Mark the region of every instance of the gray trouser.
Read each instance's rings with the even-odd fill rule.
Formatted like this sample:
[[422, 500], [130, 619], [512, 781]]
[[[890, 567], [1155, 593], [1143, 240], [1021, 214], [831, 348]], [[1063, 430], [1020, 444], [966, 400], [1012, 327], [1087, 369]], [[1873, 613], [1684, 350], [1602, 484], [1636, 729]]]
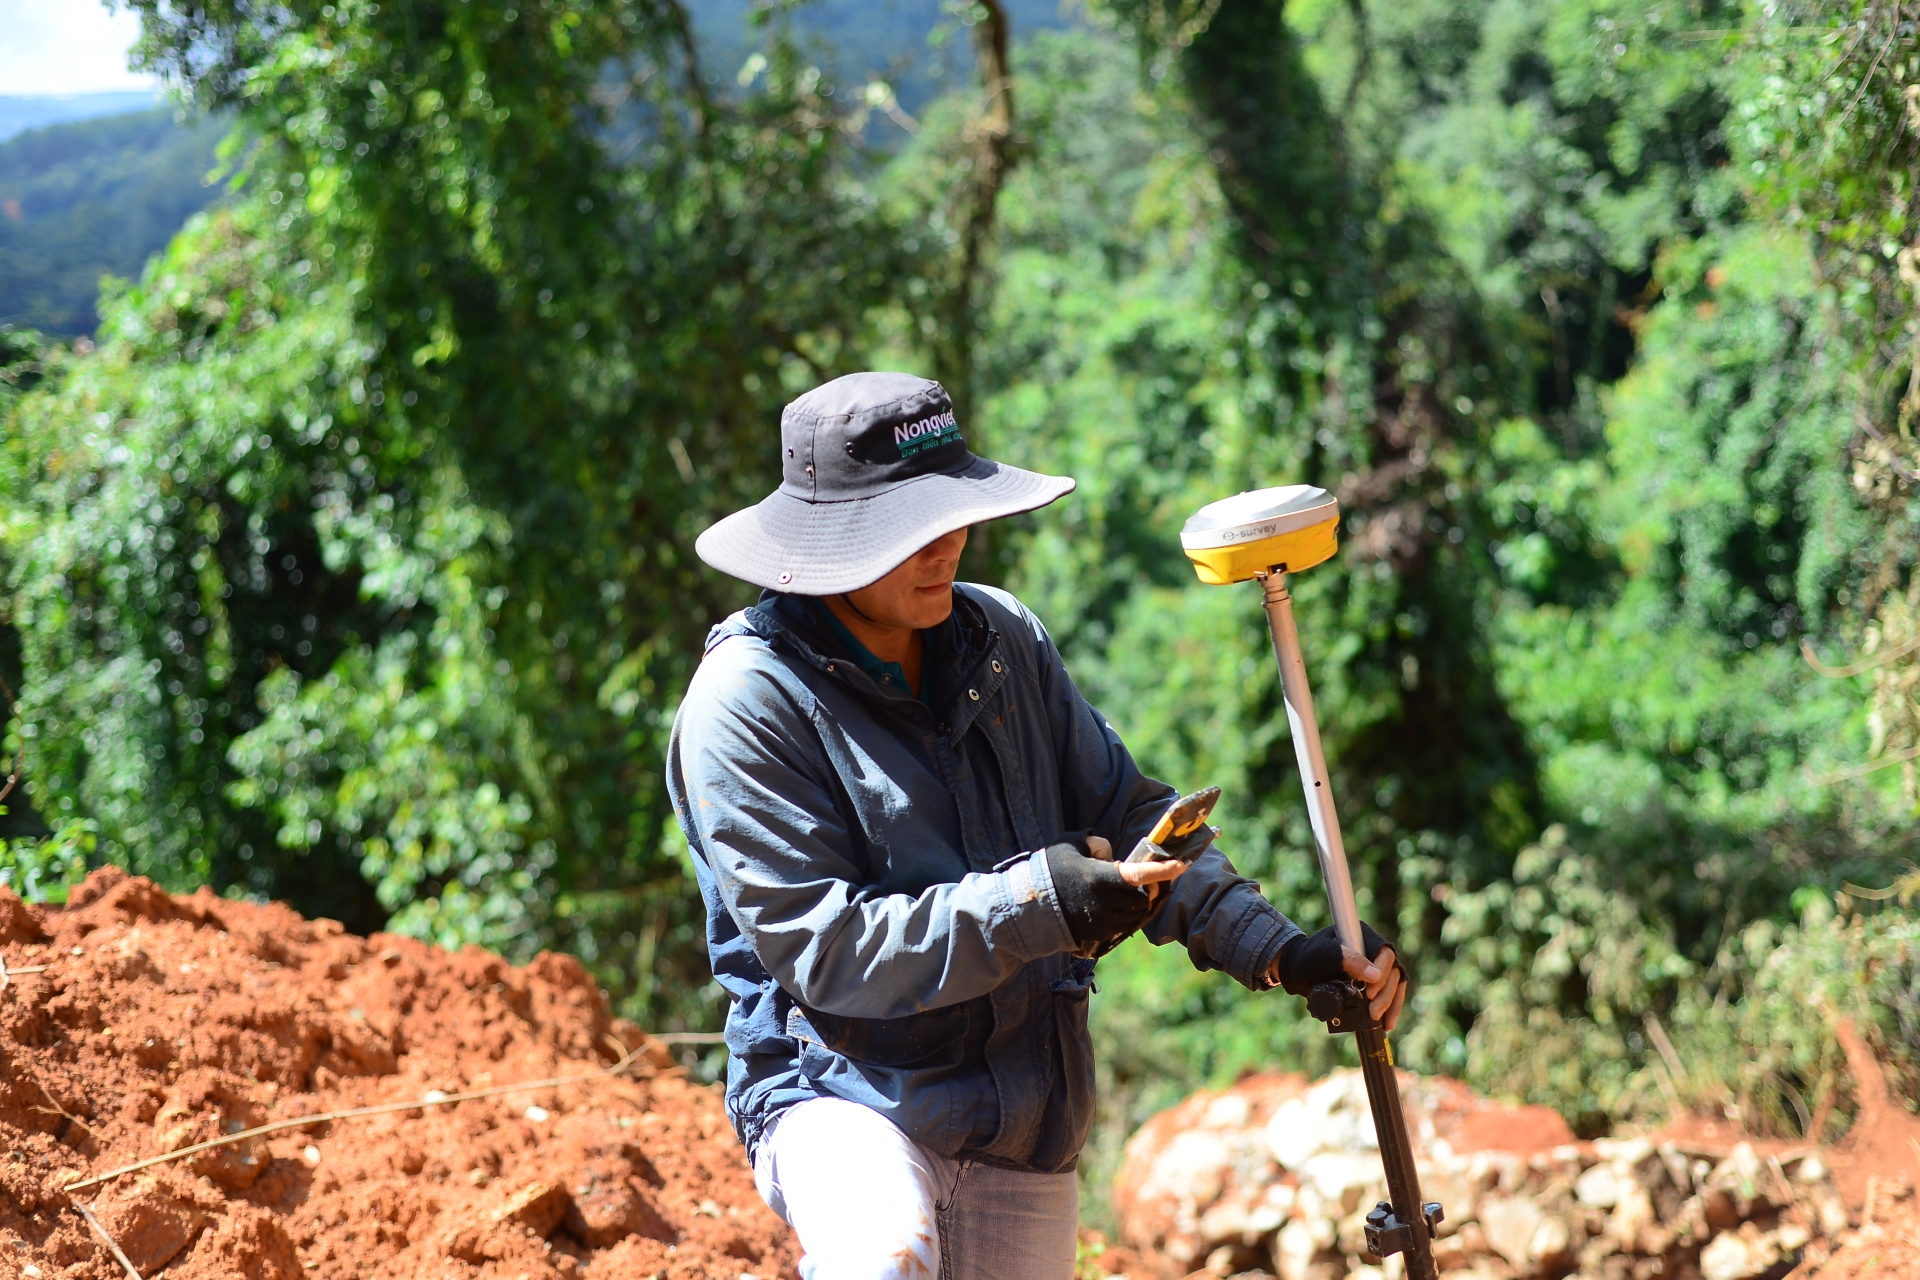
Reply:
[[764, 1200], [797, 1232], [804, 1254], [799, 1267], [803, 1280], [1033, 1280], [1070, 1280], [1074, 1270], [1078, 1205], [1077, 1175], [1021, 1172], [938, 1156], [913, 1141], [877, 1112], [843, 1099], [815, 1099], [790, 1108], [761, 1147], [755, 1165], [756, 1184]]

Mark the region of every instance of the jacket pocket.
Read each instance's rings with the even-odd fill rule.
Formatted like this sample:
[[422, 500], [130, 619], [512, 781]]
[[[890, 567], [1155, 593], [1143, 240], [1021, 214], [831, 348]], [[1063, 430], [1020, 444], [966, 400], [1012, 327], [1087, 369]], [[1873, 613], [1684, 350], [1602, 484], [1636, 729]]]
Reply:
[[1091, 995], [1095, 989], [1092, 961], [1077, 957], [1070, 961], [1067, 972], [1049, 985], [1055, 1056], [1053, 1077], [1043, 1120], [1029, 1158], [1032, 1167], [1039, 1171], [1061, 1171], [1073, 1167], [1091, 1129], [1095, 1107], [1095, 1077], [1093, 1052], [1088, 1023]]
[[802, 1045], [803, 1071], [808, 1049], [813, 1046], [859, 1063], [886, 1068], [924, 1068], [956, 1064], [962, 1053], [969, 1024], [967, 1005], [963, 1004], [892, 1019], [865, 1019], [835, 1015], [795, 1005], [786, 1018], [787, 1033]]

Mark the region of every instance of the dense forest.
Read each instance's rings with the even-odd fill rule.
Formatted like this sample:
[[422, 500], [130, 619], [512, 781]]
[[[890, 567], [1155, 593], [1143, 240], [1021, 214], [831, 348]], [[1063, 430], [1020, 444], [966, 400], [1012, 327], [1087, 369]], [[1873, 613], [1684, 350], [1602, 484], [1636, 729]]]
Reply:
[[[1255, 485], [1311, 481], [1342, 499], [1343, 551], [1296, 585], [1304, 638], [1364, 904], [1411, 952], [1418, 977], [1402, 1062], [1559, 1107], [1587, 1132], [1688, 1107], [1721, 1110], [1756, 1131], [1836, 1134], [1850, 1112], [1831, 1021], [1867, 1019], [1897, 1064], [1920, 1062], [1914, 915], [1920, 779], [1920, 580], [1915, 577], [1920, 258], [1908, 210], [1920, 154], [1920, 36], [1902, 6], [1850, 0], [1749, 4], [1703, 0], [1106, 0], [1039, 32], [999, 3], [948, 4], [927, 37], [972, 51], [948, 85], [910, 102], [881, 73], [825, 56], [805, 8], [756, 7], [751, 50], [721, 58], [673, 0], [472, 0], [457, 6], [214, 0], [187, 9], [143, 0], [143, 57], [203, 113], [234, 112], [248, 141], [232, 201], [192, 221], [136, 282], [109, 291], [92, 351], [8, 333], [0, 439], [0, 670], [18, 696], [7, 739], [46, 837], [13, 839], [0, 878], [50, 896], [92, 860], [436, 940], [582, 955], [627, 1013], [653, 1026], [711, 1027], [720, 1016], [661, 770], [666, 728], [709, 625], [751, 596], [691, 556], [698, 530], [770, 489], [780, 404], [822, 379], [859, 367], [908, 367], [946, 381], [978, 451], [1080, 478], [1058, 508], [979, 532], [965, 572], [1015, 589], [1050, 626], [1083, 687], [1160, 777], [1225, 787], [1223, 848], [1305, 925], [1325, 915], [1256, 597], [1194, 582], [1176, 532], [1198, 504]], [[1103, 963], [1096, 1011], [1110, 1111], [1087, 1171], [1094, 1187], [1141, 1109], [1253, 1064], [1329, 1065], [1339, 1048], [1289, 1000], [1252, 995], [1135, 940]]]

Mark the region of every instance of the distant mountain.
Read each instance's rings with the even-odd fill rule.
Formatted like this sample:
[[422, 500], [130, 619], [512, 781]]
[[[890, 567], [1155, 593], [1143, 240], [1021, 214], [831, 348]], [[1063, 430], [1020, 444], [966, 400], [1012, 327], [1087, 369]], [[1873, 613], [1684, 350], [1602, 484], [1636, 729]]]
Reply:
[[[71, 337], [91, 333], [98, 321], [95, 306], [102, 275], [135, 276], [191, 214], [209, 205], [219, 193], [202, 185], [227, 124], [221, 121], [176, 122], [171, 109], [147, 109], [155, 94], [136, 92], [52, 97], [0, 97], [0, 316], [0, 323]], [[887, 80], [907, 112], [917, 113], [932, 99], [973, 74], [968, 33], [952, 23], [941, 0], [814, 0], [794, 12], [797, 33], [842, 84], [857, 85], [872, 77]], [[705, 74], [720, 85], [730, 85], [759, 40], [749, 21], [753, 0], [705, 0], [693, 8]], [[1004, 0], [1015, 40], [1077, 21], [1078, 0]]]
[[0, 96], [0, 141], [29, 129], [60, 123], [139, 111], [154, 107], [158, 99], [155, 90], [57, 96]]
[[137, 276], [150, 255], [162, 248], [190, 215], [210, 204], [219, 193], [203, 184], [228, 123], [217, 119], [177, 124], [172, 109], [156, 109], [28, 130], [0, 143], [0, 323], [68, 336], [90, 333], [97, 324], [96, 303], [102, 275]]

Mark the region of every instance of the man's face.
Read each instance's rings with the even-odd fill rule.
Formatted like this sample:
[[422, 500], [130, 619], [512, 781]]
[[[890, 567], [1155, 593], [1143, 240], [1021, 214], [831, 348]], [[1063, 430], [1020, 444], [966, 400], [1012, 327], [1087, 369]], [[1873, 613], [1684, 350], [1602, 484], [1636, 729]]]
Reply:
[[953, 609], [952, 588], [962, 551], [966, 545], [968, 530], [963, 528], [937, 538], [879, 580], [866, 587], [846, 593], [855, 608], [875, 624], [891, 628], [925, 629], [945, 621]]

